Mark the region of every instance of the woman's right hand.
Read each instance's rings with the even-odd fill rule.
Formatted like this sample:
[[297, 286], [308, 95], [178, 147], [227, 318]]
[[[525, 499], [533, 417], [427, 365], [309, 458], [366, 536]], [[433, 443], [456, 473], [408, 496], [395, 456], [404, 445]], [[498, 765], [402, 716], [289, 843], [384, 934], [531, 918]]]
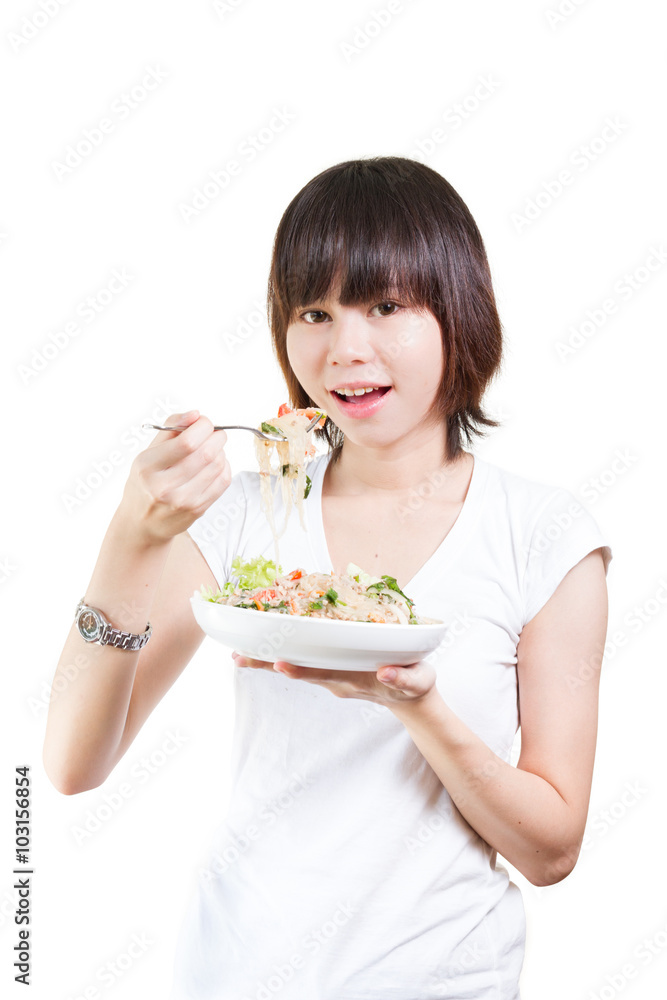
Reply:
[[133, 459], [120, 507], [124, 515], [147, 543], [162, 543], [185, 531], [229, 486], [233, 474], [223, 448], [228, 438], [225, 431], [214, 431], [212, 422], [196, 410], [183, 414], [173, 414], [165, 421], [165, 425], [187, 427], [182, 431], [160, 431], [148, 447]]

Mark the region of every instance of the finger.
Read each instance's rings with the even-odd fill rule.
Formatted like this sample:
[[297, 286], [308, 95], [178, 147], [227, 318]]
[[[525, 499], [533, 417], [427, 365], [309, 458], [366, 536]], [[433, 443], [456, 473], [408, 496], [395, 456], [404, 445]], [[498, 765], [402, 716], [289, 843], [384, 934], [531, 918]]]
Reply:
[[177, 429], [173, 430], [159, 430], [151, 441], [147, 449], [152, 451], [168, 442], [177, 438], [188, 428], [196, 424], [200, 417], [200, 412], [195, 409], [189, 411], [170, 415], [165, 421], [165, 426]]
[[[224, 469], [217, 475], [211, 481], [206, 488], [204, 488], [199, 498], [199, 507], [204, 511], [216, 500], [217, 500], [228, 487], [232, 478], [232, 473], [228, 463]], [[231, 514], [228, 520], [233, 520], [236, 514]]]
[[378, 679], [384, 683], [394, 681], [397, 676], [397, 669], [394, 667], [386, 667], [378, 669], [377, 674]]
[[[190, 481], [200, 472], [209, 468], [221, 468], [226, 460], [224, 449], [227, 441], [226, 431], [211, 431], [209, 435], [195, 440], [188, 446], [189, 450], [172, 464], [158, 471], [157, 475], [162, 476], [167, 483], [176, 473], [180, 481]], [[201, 422], [208, 418], [200, 418]]]
[[165, 426], [178, 428], [178, 431], [169, 431], [159, 430], [152, 442], [153, 445], [169, 439], [181, 430], [189, 426], [199, 418], [200, 414], [199, 410], [195, 409], [190, 410], [179, 413], [170, 414], [165, 420]]
[[310, 668], [296, 665], [287, 661], [276, 660], [273, 666], [274, 671], [278, 672], [294, 678], [326, 684], [326, 682], [335, 681], [348, 680], [349, 676], [347, 671], [329, 671], [318, 668]]
[[273, 668], [273, 663], [269, 661], [264, 661], [248, 657], [235, 651], [231, 653], [236, 665], [240, 667], [269, 668]]
[[381, 666], [376, 673], [377, 679], [382, 683], [386, 685], [397, 689], [409, 691], [418, 687], [421, 679], [419, 670], [419, 662], [407, 665], [393, 665]]
[[308, 668], [300, 667], [287, 661], [276, 660], [273, 664], [274, 671], [291, 676], [297, 676], [304, 678], [311, 674], [320, 672]]
[[[148, 467], [160, 471], [167, 470], [178, 464], [183, 463], [200, 451], [201, 446], [211, 439], [210, 445], [205, 451], [211, 453], [227, 441], [226, 431], [213, 431], [213, 423], [206, 416], [199, 415], [195, 418], [182, 418], [183, 423], [190, 421], [183, 431], [160, 432], [146, 451], [145, 461]], [[200, 454], [200, 462], [190, 460], [188, 471], [192, 473], [203, 465]], [[178, 419], [168, 426], [177, 426]]]
[[273, 665], [274, 670], [290, 676], [325, 684], [331, 682], [341, 683], [346, 682], [352, 683], [356, 680], [360, 684], [369, 677], [369, 671], [357, 672], [342, 670], [327, 670], [320, 668], [311, 668], [299, 666], [285, 661], [277, 660]]
[[[223, 451], [213, 460], [204, 464], [202, 468], [190, 478], [183, 482], [172, 487], [169, 497], [171, 504], [176, 508], [185, 507], [194, 509], [207, 506], [206, 501], [217, 499], [230, 483], [232, 478], [231, 466]], [[160, 481], [159, 473], [155, 480]], [[169, 478], [174, 478], [172, 472]], [[221, 482], [223, 486], [219, 489]]]

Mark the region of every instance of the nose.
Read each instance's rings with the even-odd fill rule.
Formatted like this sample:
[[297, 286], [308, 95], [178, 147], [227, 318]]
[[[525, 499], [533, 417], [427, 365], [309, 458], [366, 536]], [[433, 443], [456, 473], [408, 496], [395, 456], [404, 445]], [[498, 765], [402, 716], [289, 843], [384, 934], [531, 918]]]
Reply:
[[373, 359], [375, 352], [370, 340], [370, 331], [365, 321], [356, 310], [350, 310], [339, 316], [331, 323], [330, 343], [327, 358], [327, 362], [332, 365], [347, 365], [355, 361], [367, 363]]

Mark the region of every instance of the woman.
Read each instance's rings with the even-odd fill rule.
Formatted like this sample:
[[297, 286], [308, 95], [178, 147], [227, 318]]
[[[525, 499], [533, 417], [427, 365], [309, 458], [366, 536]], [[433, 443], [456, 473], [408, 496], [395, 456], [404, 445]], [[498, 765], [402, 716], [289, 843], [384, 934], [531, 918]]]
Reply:
[[[231, 801], [182, 931], [172, 999], [289, 997], [293, 1000], [515, 999], [523, 957], [525, 922], [520, 892], [496, 861], [497, 851], [537, 886], [552, 885], [571, 872], [581, 847], [589, 800], [596, 740], [598, 679], [608, 622], [605, 574], [612, 556], [594, 520], [569, 491], [511, 474], [463, 449], [484, 426], [496, 426], [480, 407], [484, 391], [501, 364], [502, 338], [483, 241], [465, 204], [439, 173], [400, 156], [337, 163], [310, 181], [289, 204], [276, 234], [267, 299], [273, 342], [294, 407], [318, 406], [330, 415], [320, 434], [330, 449], [308, 466], [313, 486], [305, 505], [307, 532], [292, 518], [280, 544], [283, 568], [342, 573], [350, 560], [372, 575], [392, 574], [420, 614], [449, 622], [447, 638], [426, 660], [403, 668], [388, 664], [374, 673], [298, 668], [279, 659], [256, 662], [235, 654], [236, 720]], [[216, 588], [229, 578], [232, 558], [272, 554], [272, 536], [260, 506], [258, 472], [231, 473], [224, 454], [226, 435], [196, 411], [170, 417], [186, 430], [161, 433], [135, 461], [84, 599], [113, 620], [113, 609], [133, 609], [125, 628], [140, 635], [150, 615], [154, 635], [142, 650], [101, 646], [95, 672], [83, 671], [50, 708], [43, 759], [54, 785], [69, 794], [103, 783], [204, 637], [191, 616], [188, 598], [202, 584]], [[73, 627], [57, 670], [85, 647]], [[508, 760], [520, 721], [521, 753], [516, 768]]]

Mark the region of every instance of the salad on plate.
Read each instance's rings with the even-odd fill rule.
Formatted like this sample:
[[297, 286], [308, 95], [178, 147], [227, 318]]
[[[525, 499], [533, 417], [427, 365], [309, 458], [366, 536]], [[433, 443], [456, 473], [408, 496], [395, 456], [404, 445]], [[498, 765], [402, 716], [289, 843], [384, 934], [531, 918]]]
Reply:
[[414, 610], [414, 602], [399, 588], [396, 579], [386, 574], [379, 577], [370, 575], [354, 564], [349, 563], [344, 574], [313, 572], [307, 573], [299, 567], [286, 575], [274, 561], [259, 556], [244, 563], [238, 556], [232, 562], [232, 578], [215, 592], [209, 587], [202, 586], [201, 593], [204, 599], [214, 603], [262, 612], [341, 621], [407, 625], [441, 624], [438, 620], [418, 616]]

